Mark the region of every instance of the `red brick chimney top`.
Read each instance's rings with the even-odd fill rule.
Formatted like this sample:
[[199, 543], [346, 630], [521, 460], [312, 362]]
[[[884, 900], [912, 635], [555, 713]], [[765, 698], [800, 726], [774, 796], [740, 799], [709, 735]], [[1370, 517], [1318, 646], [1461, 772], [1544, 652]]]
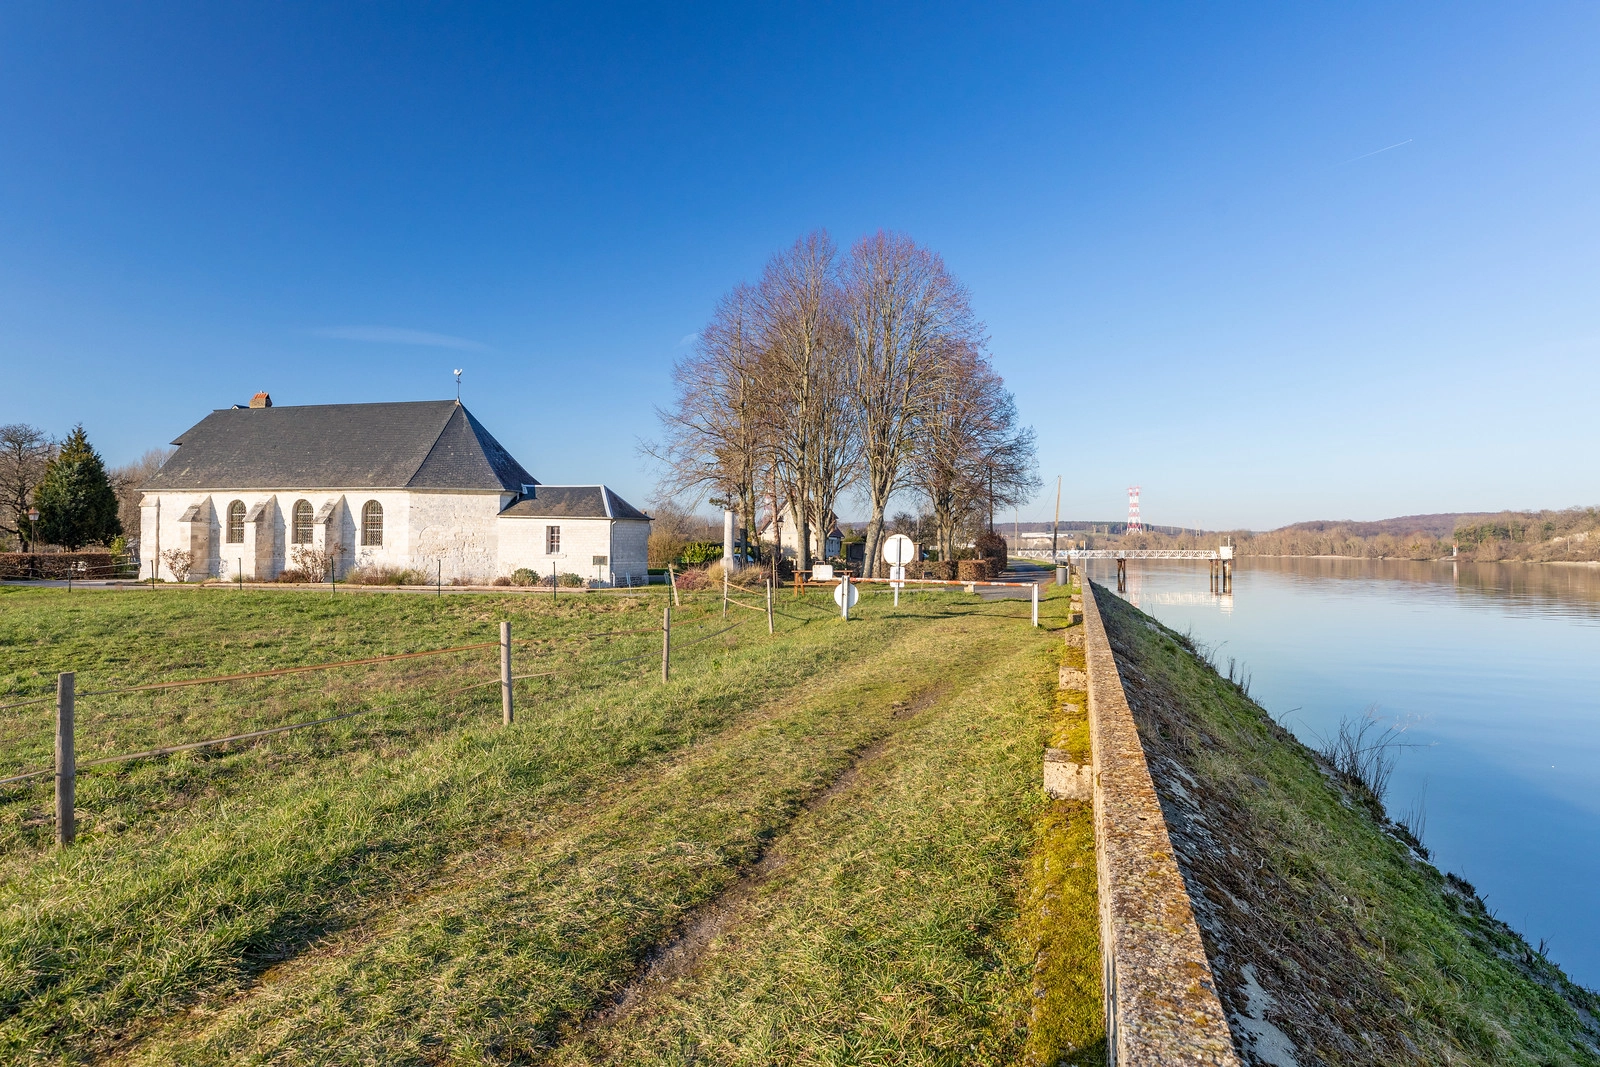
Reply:
[[249, 407], [253, 409], [262, 408], [269, 408], [273, 405], [270, 395], [266, 392], [257, 392], [251, 399]]

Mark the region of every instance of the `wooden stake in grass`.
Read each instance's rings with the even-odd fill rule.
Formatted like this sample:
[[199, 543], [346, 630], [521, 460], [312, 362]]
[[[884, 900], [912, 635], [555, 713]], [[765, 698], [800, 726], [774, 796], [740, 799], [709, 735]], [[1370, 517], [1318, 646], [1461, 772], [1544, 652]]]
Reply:
[[772, 583], [770, 579], [765, 583], [766, 589], [766, 611], [770, 637], [774, 632], [773, 607], [772, 605], [773, 595]]
[[509, 621], [501, 621], [500, 626], [500, 662], [503, 720], [503, 725], [508, 726], [513, 723], [513, 700], [511, 658], [511, 629]]
[[662, 682], [667, 683], [669, 679], [670, 666], [670, 638], [672, 605], [669, 601], [664, 607], [663, 624], [663, 638], [661, 672]]
[[675, 581], [675, 574], [673, 566], [669, 563], [668, 570], [669, 582], [672, 592], [672, 600], [675, 605], [679, 605], [679, 595], [678, 588]]
[[74, 843], [75, 833], [75, 672], [63, 672], [58, 675], [57, 711], [55, 747], [56, 763], [56, 842], [60, 848]]

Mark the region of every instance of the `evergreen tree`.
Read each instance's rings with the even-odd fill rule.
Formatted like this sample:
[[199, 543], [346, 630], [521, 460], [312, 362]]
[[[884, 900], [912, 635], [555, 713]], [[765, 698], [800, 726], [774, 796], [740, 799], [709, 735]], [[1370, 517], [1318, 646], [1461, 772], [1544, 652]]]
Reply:
[[40, 512], [39, 535], [42, 541], [75, 549], [91, 543], [107, 543], [122, 532], [116, 496], [101, 458], [90, 445], [81, 423], [72, 432], [46, 468], [42, 481], [34, 493], [34, 503]]

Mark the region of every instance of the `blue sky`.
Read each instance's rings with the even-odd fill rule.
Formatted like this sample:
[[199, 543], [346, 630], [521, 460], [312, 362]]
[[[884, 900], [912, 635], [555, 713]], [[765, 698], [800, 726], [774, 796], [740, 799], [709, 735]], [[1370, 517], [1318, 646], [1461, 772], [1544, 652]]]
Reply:
[[[1124, 511], [1126, 485], [1142, 484], [1147, 522], [1262, 528], [1302, 519], [1600, 503], [1600, 174], [1600, 6], [1300, 5], [807, 6], [494, 8], [457, 5], [5, 5], [0, 24], [0, 421], [28, 420], [59, 434], [81, 420], [110, 462], [122, 462], [262, 387], [286, 404], [452, 396], [451, 369], [465, 367], [464, 400], [540, 479], [605, 482], [642, 502], [654, 482], [635, 450], [670, 397], [669, 368], [721, 293], [807, 229], [825, 226], [841, 244], [883, 226], [937, 248], [971, 288], [998, 364], [1039, 436], [1042, 476], [1065, 475], [1064, 514], [1112, 519]], [[1048, 497], [1023, 514], [1049, 517]]]

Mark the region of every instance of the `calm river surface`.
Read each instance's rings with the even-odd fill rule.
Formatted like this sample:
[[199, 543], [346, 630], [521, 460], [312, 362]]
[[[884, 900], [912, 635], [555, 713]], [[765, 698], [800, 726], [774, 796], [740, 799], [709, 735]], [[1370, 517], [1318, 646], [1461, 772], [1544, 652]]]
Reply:
[[[1600, 989], [1600, 567], [1396, 562], [1322, 559], [1248, 559], [1241, 561], [1231, 597], [1210, 596], [1205, 564], [1130, 560], [1127, 599], [1168, 625], [1216, 648], [1220, 665], [1235, 657], [1251, 676], [1251, 695], [1313, 748], [1335, 731], [1341, 717], [1359, 718], [1374, 704], [1380, 717], [1407, 727], [1387, 803], [1399, 818], [1421, 801], [1425, 811], [1424, 839], [1436, 864], [1473, 882], [1492, 910], [1534, 943], [1547, 938], [1549, 955], [1581, 984]], [[1115, 589], [1114, 562], [1091, 561], [1090, 577]]]

